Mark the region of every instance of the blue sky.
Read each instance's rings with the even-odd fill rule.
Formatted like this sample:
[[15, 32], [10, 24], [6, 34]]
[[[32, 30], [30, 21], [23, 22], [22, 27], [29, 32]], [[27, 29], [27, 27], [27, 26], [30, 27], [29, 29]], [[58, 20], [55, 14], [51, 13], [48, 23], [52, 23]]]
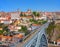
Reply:
[[12, 11], [16, 11], [19, 7], [20, 11], [28, 11], [26, 10], [30, 9], [34, 11], [60, 11], [60, 0], [0, 0], [0, 11], [3, 11], [7, 12]]

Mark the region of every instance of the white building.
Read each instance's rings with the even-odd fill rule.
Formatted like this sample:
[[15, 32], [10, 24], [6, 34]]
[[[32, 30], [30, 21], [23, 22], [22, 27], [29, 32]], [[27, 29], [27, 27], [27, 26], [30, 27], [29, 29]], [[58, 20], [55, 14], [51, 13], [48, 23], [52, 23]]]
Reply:
[[4, 20], [0, 21], [0, 23], [9, 24], [13, 23], [12, 22], [11, 20], [5, 20], [3, 21]]
[[17, 12], [12, 12], [11, 15], [11, 21], [13, 19], [17, 19], [17, 21], [20, 17], [18, 16], [21, 15]]
[[41, 19], [46, 20], [47, 20], [47, 17], [44, 13], [42, 17], [41, 18]]

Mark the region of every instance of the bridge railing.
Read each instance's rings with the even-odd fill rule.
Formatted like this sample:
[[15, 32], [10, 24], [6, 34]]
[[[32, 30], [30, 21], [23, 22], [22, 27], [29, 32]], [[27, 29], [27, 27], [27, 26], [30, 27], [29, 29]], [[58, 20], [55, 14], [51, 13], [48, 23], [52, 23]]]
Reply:
[[[38, 34], [42, 28], [47, 28], [49, 24], [49, 22], [48, 22], [44, 24], [43, 25], [36, 29], [24, 38], [24, 41], [26, 39], [32, 34], [37, 31], [39, 31], [34, 35], [31, 39], [35, 38], [33, 37], [37, 35], [36, 34]], [[30, 41], [30, 40], [23, 46], [25, 47]]]
[[31, 31], [31, 33], [26, 36], [25, 36], [23, 40], [26, 40], [29, 36], [35, 32], [36, 32], [37, 29], [38, 31], [39, 27], [41, 29], [43, 25], [44, 27], [47, 23], [47, 27], [49, 24], [49, 22], [48, 22], [44, 24], [40, 27], [40, 26], [37, 28]]

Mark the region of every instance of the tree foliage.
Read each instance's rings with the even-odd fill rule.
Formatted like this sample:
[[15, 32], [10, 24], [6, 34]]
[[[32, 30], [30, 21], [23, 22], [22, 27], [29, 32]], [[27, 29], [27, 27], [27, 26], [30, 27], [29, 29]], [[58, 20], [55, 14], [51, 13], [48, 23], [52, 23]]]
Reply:
[[25, 33], [26, 36], [28, 33], [27, 27], [25, 26], [21, 26], [21, 29], [18, 31], [21, 32]]
[[30, 23], [31, 22], [35, 24], [44, 24], [48, 21], [46, 20], [38, 20], [30, 19]]
[[40, 14], [38, 12], [34, 11], [33, 14], [34, 16], [38, 16], [39, 18]]
[[49, 39], [51, 39], [52, 35], [53, 35], [55, 26], [54, 22], [51, 22], [46, 30], [47, 36], [48, 34]]
[[4, 31], [9, 32], [8, 26], [4, 26], [3, 29]]
[[21, 11], [20, 16], [23, 16], [22, 12]]
[[3, 34], [4, 31], [2, 30], [0, 30], [0, 34]]

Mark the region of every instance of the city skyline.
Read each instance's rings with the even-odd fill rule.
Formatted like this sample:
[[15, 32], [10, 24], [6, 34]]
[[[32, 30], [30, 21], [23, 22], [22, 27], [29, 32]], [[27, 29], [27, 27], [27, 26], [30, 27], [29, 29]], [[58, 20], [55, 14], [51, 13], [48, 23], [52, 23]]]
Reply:
[[20, 9], [20, 11], [28, 11], [26, 10], [31, 9], [33, 11], [48, 11], [49, 12], [60, 11], [60, 2], [59, 4], [60, 0], [28, 0], [30, 1], [26, 0], [17, 0], [19, 1], [15, 0], [1, 0], [0, 3], [0, 11], [10, 12], [13, 11], [17, 11], [15, 10]]

